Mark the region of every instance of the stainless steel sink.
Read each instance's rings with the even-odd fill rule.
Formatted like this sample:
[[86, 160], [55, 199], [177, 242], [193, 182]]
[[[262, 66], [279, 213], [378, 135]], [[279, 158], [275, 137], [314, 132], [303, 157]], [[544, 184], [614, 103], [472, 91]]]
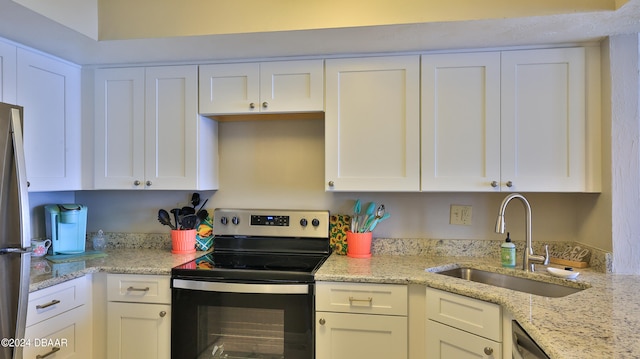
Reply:
[[453, 277], [486, 284], [528, 293], [541, 296], [550, 297], [563, 297], [583, 290], [584, 288], [571, 287], [553, 283], [543, 282], [526, 278], [512, 276], [507, 274], [492, 272], [470, 268], [456, 268], [449, 270], [441, 271], [436, 273]]

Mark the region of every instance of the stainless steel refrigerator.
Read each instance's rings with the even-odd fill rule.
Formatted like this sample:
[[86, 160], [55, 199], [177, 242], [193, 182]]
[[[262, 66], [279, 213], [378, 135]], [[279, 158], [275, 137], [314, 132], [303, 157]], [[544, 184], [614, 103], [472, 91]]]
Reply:
[[23, 109], [18, 106], [0, 103], [0, 338], [3, 342], [0, 346], [0, 359], [22, 359], [22, 351], [20, 339], [24, 338], [29, 283], [30, 261], [31, 257], [30, 248], [30, 227], [28, 197], [23, 144], [22, 127], [22, 119]]

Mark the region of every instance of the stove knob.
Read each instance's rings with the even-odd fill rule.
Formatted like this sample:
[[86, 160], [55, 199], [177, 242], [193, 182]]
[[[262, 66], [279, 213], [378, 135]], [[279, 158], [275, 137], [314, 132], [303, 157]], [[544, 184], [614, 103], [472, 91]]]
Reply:
[[228, 218], [226, 217], [221, 217], [220, 222], [222, 223], [220, 224], [227, 225], [228, 223]]
[[300, 220], [300, 224], [302, 227], [306, 227], [308, 224], [308, 223], [307, 219], [303, 218]]
[[321, 222], [317, 219], [315, 217], [312, 221], [312, 225], [315, 227], [318, 227], [320, 223]]
[[236, 216], [235, 215], [232, 219], [232, 223], [235, 225], [238, 225], [240, 221], [238, 217]]

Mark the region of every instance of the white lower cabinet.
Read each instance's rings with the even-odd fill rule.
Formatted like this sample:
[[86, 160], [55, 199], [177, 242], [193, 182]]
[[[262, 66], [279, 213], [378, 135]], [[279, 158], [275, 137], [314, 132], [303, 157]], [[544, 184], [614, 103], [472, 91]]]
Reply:
[[426, 330], [426, 348], [427, 358], [454, 358], [458, 359], [475, 358], [484, 358], [499, 359], [503, 358], [502, 337], [502, 320], [501, 307], [495, 304], [430, 288], [426, 289], [426, 313], [427, 317]]
[[107, 278], [107, 358], [112, 359], [144, 358], [151, 359], [170, 359], [170, 350], [171, 308], [170, 303], [171, 295], [168, 276], [110, 274]]
[[27, 325], [25, 333], [25, 338], [28, 345], [24, 347], [23, 358], [28, 359], [48, 358], [53, 359], [82, 359], [91, 358], [92, 342], [92, 328], [91, 311], [89, 303], [90, 294], [89, 279], [85, 277], [80, 277], [54, 286], [30, 293], [27, 314]]
[[352, 283], [318, 282], [316, 286], [316, 359], [387, 358], [401, 359], [408, 358], [408, 323], [407, 319], [408, 309], [408, 302], [407, 286], [401, 285]]

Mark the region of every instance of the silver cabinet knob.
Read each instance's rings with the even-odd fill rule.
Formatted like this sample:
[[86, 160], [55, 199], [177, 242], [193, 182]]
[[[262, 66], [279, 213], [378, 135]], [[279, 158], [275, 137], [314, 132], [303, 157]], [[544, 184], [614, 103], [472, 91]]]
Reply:
[[268, 101], [267, 103], [266, 101], [262, 103], [262, 107], [265, 109], [268, 108]]
[[160, 317], [165, 317], [167, 313], [166, 311], [161, 311], [159, 314]]
[[252, 109], [256, 108], [255, 107], [255, 102], [254, 104], [253, 102], [249, 104], [249, 108]]
[[334, 187], [334, 181], [329, 181], [328, 184], [329, 187]]
[[319, 324], [321, 325], [325, 325], [326, 324], [326, 320], [324, 318], [320, 318], [319, 320]]
[[497, 181], [493, 181], [489, 184], [494, 188], [498, 187], [498, 183]]
[[149, 180], [147, 181], [146, 182], [146, 186], [151, 186], [152, 184], [153, 183]]
[[142, 183], [138, 180], [135, 180], [134, 183], [135, 186], [138, 186]]
[[513, 182], [511, 181], [507, 181], [506, 183], [507, 187], [511, 187], [513, 186]]
[[484, 353], [489, 356], [493, 354], [493, 349], [490, 347], [485, 347], [484, 349]]

